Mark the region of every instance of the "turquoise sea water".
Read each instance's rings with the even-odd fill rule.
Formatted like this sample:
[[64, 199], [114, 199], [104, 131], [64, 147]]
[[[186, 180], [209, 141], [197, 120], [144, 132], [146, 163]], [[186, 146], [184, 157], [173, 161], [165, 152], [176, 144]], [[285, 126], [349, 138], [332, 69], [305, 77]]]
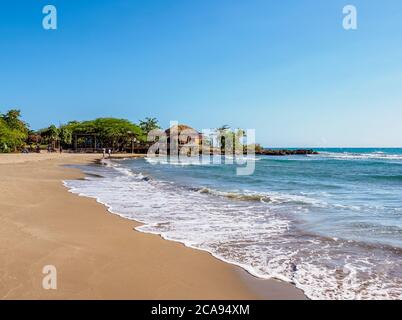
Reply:
[[189, 246], [209, 251], [218, 258], [241, 266], [256, 276], [263, 278], [275, 277], [295, 284], [311, 298], [338, 299], [372, 299], [381, 298], [396, 299], [402, 297], [402, 164], [402, 149], [378, 149], [317, 149], [319, 155], [275, 157], [256, 156], [254, 174], [247, 176], [236, 176], [236, 164], [159, 163], [151, 159], [126, 160], [112, 163], [108, 166], [88, 166], [83, 170], [104, 177], [88, 176], [87, 180], [66, 182], [73, 192], [97, 198], [101, 202], [107, 204], [112, 212], [146, 223], [139, 231], [157, 233], [168, 239], [182, 242]]

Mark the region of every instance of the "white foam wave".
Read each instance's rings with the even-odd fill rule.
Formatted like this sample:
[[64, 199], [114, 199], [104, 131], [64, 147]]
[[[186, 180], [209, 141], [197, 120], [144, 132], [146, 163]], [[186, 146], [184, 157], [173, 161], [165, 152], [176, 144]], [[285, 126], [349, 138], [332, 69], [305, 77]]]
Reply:
[[398, 154], [387, 154], [382, 152], [368, 153], [356, 153], [346, 152], [342, 153], [332, 152], [321, 152], [317, 155], [308, 155], [308, 157], [315, 158], [327, 158], [343, 160], [402, 160], [402, 155]]
[[198, 192], [217, 196], [224, 197], [235, 200], [252, 201], [259, 201], [264, 203], [279, 204], [291, 204], [312, 205], [318, 207], [327, 207], [328, 203], [312, 198], [301, 195], [296, 195], [274, 192], [266, 193], [268, 192], [258, 192], [250, 190], [238, 191], [222, 191], [214, 189], [208, 188], [200, 188]]
[[[356, 249], [353, 244], [338, 240], [326, 239], [296, 233], [291, 219], [286, 215], [286, 211], [275, 211], [264, 202], [234, 201], [227, 200], [227, 195], [215, 197], [208, 193], [194, 191], [159, 181], [143, 181], [143, 176], [118, 165], [112, 167], [118, 174], [105, 173], [103, 179], [89, 177], [85, 180], [66, 181], [65, 185], [74, 193], [84, 196], [95, 198], [108, 207], [110, 211], [123, 217], [145, 223], [136, 230], [143, 232], [158, 234], [167, 239], [180, 242], [190, 247], [207, 251], [222, 260], [242, 267], [254, 275], [263, 278], [275, 278], [294, 283], [312, 299], [397, 299], [402, 297], [402, 280], [390, 277], [395, 273], [395, 259], [389, 253], [389, 257]], [[279, 202], [292, 200], [308, 202], [311, 198], [277, 194], [271, 195], [270, 200], [275, 199]], [[345, 257], [344, 246], [348, 246], [349, 255]]]
[[151, 164], [159, 164], [177, 166], [206, 166], [210, 165], [231, 164], [243, 164], [250, 161], [259, 161], [263, 158], [257, 158], [251, 155], [230, 156], [212, 155], [214, 156], [204, 155], [199, 157], [189, 157], [185, 156], [179, 157], [168, 157], [164, 156], [148, 157], [145, 158], [146, 161]]

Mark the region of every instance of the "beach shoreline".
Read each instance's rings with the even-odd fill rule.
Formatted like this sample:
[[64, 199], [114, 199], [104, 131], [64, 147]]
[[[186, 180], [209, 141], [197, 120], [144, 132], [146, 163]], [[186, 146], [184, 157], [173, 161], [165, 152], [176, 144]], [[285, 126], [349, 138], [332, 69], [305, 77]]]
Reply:
[[[257, 279], [242, 269], [217, 259], [207, 252], [189, 248], [177, 242], [164, 240], [160, 236], [133, 230], [139, 223], [108, 213], [106, 206], [98, 203], [95, 199], [74, 195], [63, 185], [63, 181], [85, 178], [80, 170], [64, 166], [88, 164], [102, 158], [100, 154], [15, 154], [0, 156], [0, 217], [1, 221], [0, 244], [0, 299], [305, 299], [304, 294], [293, 285], [279, 281]], [[45, 265], [55, 265], [58, 273], [58, 290], [43, 290], [42, 285], [43, 275], [42, 270]], [[117, 157], [127, 158], [132, 155], [118, 155]]]

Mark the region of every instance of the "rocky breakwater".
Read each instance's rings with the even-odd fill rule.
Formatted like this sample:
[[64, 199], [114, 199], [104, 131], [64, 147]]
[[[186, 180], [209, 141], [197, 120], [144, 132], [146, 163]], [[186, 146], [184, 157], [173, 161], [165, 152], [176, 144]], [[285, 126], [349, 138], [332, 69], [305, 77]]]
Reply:
[[278, 156], [297, 155], [308, 155], [317, 154], [319, 153], [311, 149], [297, 149], [293, 150], [285, 149], [265, 149], [257, 152], [255, 153], [261, 155]]

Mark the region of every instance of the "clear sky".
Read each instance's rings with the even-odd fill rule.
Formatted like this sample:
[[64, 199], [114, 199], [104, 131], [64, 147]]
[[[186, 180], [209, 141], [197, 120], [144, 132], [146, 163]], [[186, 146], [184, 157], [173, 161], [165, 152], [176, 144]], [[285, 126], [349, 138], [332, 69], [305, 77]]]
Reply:
[[[93, 0], [89, 1], [67, 0], [0, 0], [0, 111], [20, 107], [25, 120], [35, 129], [72, 120], [83, 120], [103, 116], [115, 116], [137, 121], [147, 116], [157, 117], [165, 128], [171, 119], [188, 124], [200, 130], [228, 124], [235, 128], [255, 128], [257, 140], [266, 146], [300, 147], [309, 146], [402, 146], [402, 1], [398, 0], [190, 0]], [[52, 31], [42, 29], [42, 7], [51, 3], [58, 8], [58, 30]], [[358, 30], [347, 31], [342, 28], [343, 8], [347, 4], [356, 5], [358, 12]]]

